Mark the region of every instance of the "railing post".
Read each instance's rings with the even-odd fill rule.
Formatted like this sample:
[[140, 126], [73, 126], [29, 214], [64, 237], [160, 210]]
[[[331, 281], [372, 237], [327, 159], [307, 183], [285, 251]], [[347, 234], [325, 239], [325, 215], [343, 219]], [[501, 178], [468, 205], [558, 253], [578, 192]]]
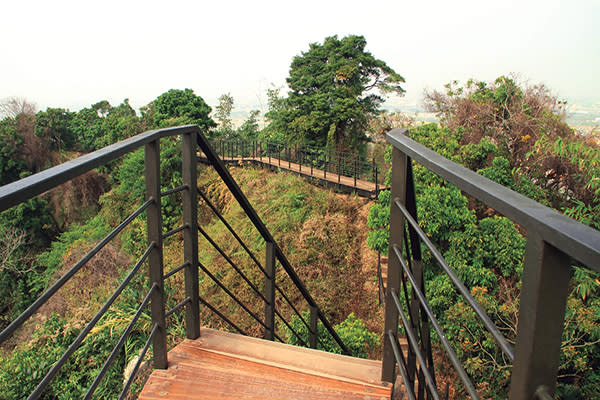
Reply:
[[396, 364], [392, 344], [387, 336], [390, 331], [393, 336], [397, 338], [398, 325], [398, 312], [392, 297], [392, 293], [399, 295], [401, 267], [400, 263], [393, 251], [393, 243], [402, 248], [404, 225], [404, 217], [400, 209], [394, 205], [395, 198], [399, 200], [402, 204], [406, 204], [407, 175], [408, 159], [406, 155], [396, 148], [394, 148], [392, 158], [392, 172], [390, 222], [390, 232], [388, 262], [388, 273], [386, 289], [385, 310], [384, 318], [385, 320], [384, 337], [386, 337], [384, 343], [382, 369], [382, 380], [388, 382], [394, 382], [396, 375]]
[[186, 228], [184, 231], [184, 261], [187, 265], [184, 270], [185, 280], [185, 293], [190, 302], [186, 307], [185, 322], [187, 339], [195, 339], [200, 336], [199, 305], [198, 294], [199, 296], [198, 266], [197, 262], [198, 248], [197, 205], [197, 163], [196, 156], [197, 136], [196, 132], [182, 134], [182, 175], [183, 183], [187, 188], [183, 193], [183, 221]]
[[165, 321], [164, 298], [162, 234], [160, 167], [160, 152], [159, 139], [145, 145], [145, 164], [146, 198], [154, 200], [147, 210], [147, 220], [148, 242], [155, 245], [148, 257], [150, 285], [158, 285], [151, 297], [151, 306], [152, 322], [158, 326], [157, 331], [153, 340], [154, 368], [161, 369], [167, 369], [166, 325]]
[[318, 312], [317, 307], [311, 306], [310, 309], [310, 331], [309, 342], [310, 348], [315, 349], [317, 348], [318, 330], [317, 324], [318, 322]]
[[379, 166], [375, 165], [375, 198], [377, 198], [379, 190], [378, 181], [378, 167]]
[[357, 183], [358, 165], [358, 156], [356, 156], [354, 162], [354, 188], [356, 192]]
[[534, 232], [527, 232], [527, 242], [524, 263], [516, 345], [509, 399], [513, 400], [532, 399], [537, 389], [544, 385], [550, 395], [554, 393], [560, 356], [560, 350], [568, 288], [571, 275], [570, 260], [564, 253], [545, 242]]
[[265, 271], [267, 275], [265, 278], [265, 297], [267, 301], [265, 304], [265, 329], [264, 338], [267, 340], [274, 340], [275, 330], [275, 281], [276, 277], [275, 250], [273, 242], [266, 242], [266, 254]]
[[338, 159], [338, 172], [337, 170], [338, 178], [338, 185], [340, 184], [342, 172], [341, 171], [342, 159], [343, 155], [340, 153], [339, 152]]

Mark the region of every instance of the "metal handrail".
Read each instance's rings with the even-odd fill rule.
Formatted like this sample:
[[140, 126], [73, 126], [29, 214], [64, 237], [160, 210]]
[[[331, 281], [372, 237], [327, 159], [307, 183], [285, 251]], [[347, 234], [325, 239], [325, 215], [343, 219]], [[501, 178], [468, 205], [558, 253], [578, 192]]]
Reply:
[[[600, 271], [600, 232], [521, 195], [455, 163], [430, 150], [409, 138], [406, 130], [395, 129], [388, 133], [387, 140], [393, 147], [391, 219], [386, 306], [386, 332], [390, 339], [385, 341], [382, 379], [388, 380], [396, 374], [390, 359], [399, 364], [404, 381], [414, 379], [416, 356], [421, 373], [426, 373], [429, 365], [417, 345], [418, 340], [413, 330], [416, 326], [423, 330], [423, 321], [430, 321], [470, 396], [475, 399], [479, 398], [469, 378], [445, 336], [425, 298], [420, 247], [423, 242], [454, 284], [513, 365], [510, 399], [540, 398], [549, 399], [554, 391], [571, 267], [574, 259], [594, 271]], [[465, 193], [482, 202], [526, 229], [527, 238], [516, 344], [513, 348], [447, 263], [417, 222], [415, 192], [412, 170], [413, 159]], [[396, 342], [398, 315], [401, 319], [410, 340], [408, 368], [399, 358]], [[404, 291], [405, 303], [409, 306], [410, 322], [402, 308], [398, 294], [401, 287]], [[437, 397], [435, 379], [426, 378], [425, 382], [432, 396]], [[404, 242], [408, 261], [403, 258], [400, 245]], [[412, 300], [408, 300], [407, 277], [412, 291]], [[415, 397], [411, 387], [406, 387], [410, 398]], [[413, 252], [413, 266], [408, 245], [409, 241]], [[405, 225], [409, 228], [410, 241], [406, 234]]]
[[542, 239], [595, 271], [600, 272], [600, 232], [588, 226], [582, 224], [548, 207], [534, 201], [483, 176], [445, 158], [408, 137], [406, 129], [394, 129], [388, 133], [387, 138], [390, 144], [404, 153], [412, 159], [438, 175], [467, 194], [481, 201], [529, 231], [536, 231]]
[[103, 165], [139, 148], [144, 145], [162, 138], [193, 132], [198, 132], [199, 128], [193, 124], [185, 126], [148, 131], [82, 156], [0, 187], [0, 212], [64, 183], [84, 173]]

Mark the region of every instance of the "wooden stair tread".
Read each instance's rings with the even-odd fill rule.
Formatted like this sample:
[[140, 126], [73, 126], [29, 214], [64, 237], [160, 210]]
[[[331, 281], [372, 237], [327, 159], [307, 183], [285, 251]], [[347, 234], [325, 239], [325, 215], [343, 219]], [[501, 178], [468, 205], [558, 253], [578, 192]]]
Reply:
[[169, 352], [169, 368], [165, 370], [155, 370], [139, 396], [141, 400], [160, 399], [210, 399], [225, 398], [248, 399], [331, 399], [335, 398], [372, 400], [390, 399], [392, 385], [380, 382], [381, 362], [359, 359], [222, 332], [203, 328], [199, 340], [186, 340]]

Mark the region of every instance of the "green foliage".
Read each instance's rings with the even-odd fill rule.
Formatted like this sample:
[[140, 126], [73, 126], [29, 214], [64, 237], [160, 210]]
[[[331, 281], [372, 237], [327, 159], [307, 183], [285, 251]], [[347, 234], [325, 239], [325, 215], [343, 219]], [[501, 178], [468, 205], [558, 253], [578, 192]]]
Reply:
[[513, 178], [510, 164], [508, 160], [501, 156], [499, 156], [494, 158], [490, 167], [483, 168], [477, 171], [477, 172], [486, 177], [504, 186], [512, 189], [514, 186], [514, 182]]
[[46, 111], [41, 111], [36, 114], [35, 123], [35, 135], [44, 140], [49, 145], [51, 149], [58, 151], [72, 149], [75, 143], [75, 137], [69, 126], [73, 117], [73, 113], [61, 108], [47, 108]]
[[[367, 358], [369, 350], [375, 348], [379, 343], [379, 338], [375, 333], [368, 331], [363, 321], [357, 318], [354, 313], [350, 313], [345, 320], [333, 327], [340, 338], [354, 357]], [[293, 315], [291, 319], [290, 325], [294, 332], [288, 328], [287, 331], [287, 343], [293, 345], [302, 346], [309, 343], [309, 331], [306, 325], [297, 315]], [[319, 322], [317, 326], [317, 332], [318, 336], [317, 345], [317, 349], [338, 354], [342, 354], [342, 350], [328, 330]], [[306, 311], [301, 313], [303, 319], [307, 322], [310, 320], [310, 313]]]
[[[428, 124], [410, 130], [411, 137], [434, 151], [530, 198], [562, 210], [565, 214], [596, 228], [600, 228], [600, 204], [597, 195], [600, 191], [600, 152], [596, 145], [575, 136], [562, 120], [561, 105], [543, 86], [521, 88], [513, 79], [501, 77], [493, 83], [470, 81], [462, 88], [455, 82], [446, 86], [446, 94], [430, 93], [426, 96], [430, 106], [442, 116], [443, 125]], [[416, 164], [414, 170], [416, 186], [419, 221], [446, 260], [510, 342], [515, 341], [525, 241], [518, 228], [508, 219], [494, 215], [492, 210], [464, 197], [458, 190]], [[472, 309], [457, 295], [452, 283], [436, 264], [429, 253], [424, 251], [424, 264], [427, 296], [448, 337], [452, 341], [468, 372], [474, 379], [482, 396], [488, 398], [504, 398], [510, 379], [511, 366], [501, 353], [491, 337], [478, 321]], [[597, 344], [600, 340], [600, 281], [597, 274], [575, 265], [565, 320], [557, 394], [562, 398], [597, 398], [600, 392], [600, 375], [596, 373], [600, 357]], [[387, 229], [389, 199], [383, 195], [381, 203], [371, 207], [370, 224], [371, 229]], [[385, 251], [387, 244], [384, 232], [372, 231], [369, 243], [373, 248]]]
[[259, 128], [258, 117], [260, 113], [258, 110], [251, 110], [248, 117], [244, 122], [238, 129], [236, 133], [240, 137], [245, 140], [256, 140], [259, 135]]
[[150, 127], [157, 128], [189, 124], [193, 124], [198, 125], [203, 132], [207, 132], [217, 124], [209, 117], [211, 111], [211, 107], [207, 105], [201, 97], [194, 94], [192, 89], [179, 90], [177, 89], [172, 89], [157, 97], [146, 109], [147, 116], [149, 119]]
[[383, 97], [368, 91], [376, 87], [380, 93], [401, 93], [405, 92], [399, 84], [405, 80], [384, 62], [375, 58], [365, 50], [366, 40], [361, 36], [350, 35], [341, 39], [335, 36], [325, 38], [323, 43], [311, 43], [308, 51], [293, 59], [287, 81], [290, 91], [287, 98], [280, 102], [275, 93], [274, 106], [266, 116], [287, 133], [286, 141], [295, 141], [314, 145], [353, 149], [360, 149], [365, 138], [364, 133], [370, 117], [375, 115], [383, 101]]
[[16, 126], [16, 119], [6, 118], [0, 121], [0, 186], [10, 183], [19, 179], [20, 175], [25, 169], [25, 163], [18, 155], [19, 146], [22, 144], [23, 138], [17, 131]]
[[[127, 197], [129, 202], [140, 204], [144, 202], [146, 197], [145, 168], [145, 157], [144, 148], [139, 149], [126, 155], [116, 174], [119, 185], [116, 192]], [[182, 181], [181, 170], [182, 166], [181, 149], [181, 145], [179, 137], [172, 137], [161, 140], [160, 145], [160, 154], [161, 192], [181, 185]], [[181, 216], [182, 210], [180, 201], [177, 195], [164, 197], [161, 199], [163, 214], [163, 225], [170, 226], [177, 223]]]
[[[24, 399], [31, 393], [43, 377], [67, 349], [79, 333], [81, 328], [75, 326], [56, 314], [52, 314], [50, 317], [34, 335], [31, 342], [16, 349], [8, 357], [0, 357], [1, 366], [0, 373], [0, 399]], [[82, 398], [97, 375], [123, 330], [123, 324], [115, 324], [116, 319], [113, 311], [103, 318], [54, 378], [41, 396], [45, 399], [68, 400], [75, 398]], [[147, 333], [135, 328], [126, 347], [131, 350], [121, 352], [100, 383], [94, 394], [94, 399], [116, 398], [121, 391], [124, 366], [135, 353], [132, 348], [140, 349], [141, 337], [147, 336]]]
[[497, 155], [498, 150], [496, 145], [491, 141], [489, 137], [483, 137], [479, 143], [468, 143], [461, 147], [460, 150], [463, 164], [468, 168], [472, 170], [479, 170], [488, 164], [490, 157]]

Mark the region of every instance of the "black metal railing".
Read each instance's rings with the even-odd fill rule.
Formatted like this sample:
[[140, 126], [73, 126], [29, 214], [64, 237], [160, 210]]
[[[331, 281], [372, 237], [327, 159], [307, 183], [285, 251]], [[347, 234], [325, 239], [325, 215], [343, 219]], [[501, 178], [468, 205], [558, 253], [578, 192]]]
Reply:
[[[431, 346], [430, 332], [435, 332], [465, 389], [472, 399], [479, 399], [478, 393], [426, 300], [421, 247], [423, 243], [488, 331], [508, 360], [513, 364], [509, 400], [551, 399], [556, 385], [565, 307], [571, 270], [571, 261], [575, 260], [593, 270], [600, 271], [600, 233], [500, 185], [443, 157], [408, 138], [407, 131], [395, 129], [388, 133], [387, 140], [393, 147], [388, 275], [385, 293], [385, 335], [382, 377], [383, 381], [394, 382], [397, 365], [410, 399], [441, 398], [436, 382]], [[454, 272], [418, 224], [416, 196], [412, 168], [413, 160], [435, 173], [467, 194], [484, 203], [527, 230], [527, 238], [516, 344], [513, 348]], [[409, 343], [407, 357], [398, 348], [398, 324], [400, 318]]]
[[[138, 360], [119, 397], [124, 399], [145, 355], [152, 342], [154, 367], [160, 369], [167, 368], [167, 343], [166, 318], [180, 310], [185, 310], [185, 329], [187, 338], [194, 339], [200, 336], [200, 305], [204, 305], [240, 333], [246, 333], [224, 313], [199, 296], [199, 269], [201, 269], [245, 311], [249, 313], [264, 329], [264, 338], [284, 341], [276, 331], [276, 317], [303, 343], [315, 347], [318, 340], [316, 323], [318, 318], [345, 353], [349, 352], [294, 270], [276, 242], [224, 165], [197, 126], [183, 126], [146, 132], [10, 184], [0, 187], [0, 212], [64, 183], [84, 173], [114, 160], [143, 146], [145, 150], [146, 201], [52, 285], [0, 333], [0, 343], [4, 342], [103, 248], [145, 211], [147, 222], [147, 248], [131, 270], [97, 313], [86, 325], [59, 360], [47, 372], [27, 399], [38, 399], [61, 368], [77, 349], [125, 288], [134, 278], [143, 264], [148, 263], [149, 289], [140, 305], [84, 396], [85, 400], [91, 397], [111, 365], [119, 355], [124, 344], [143, 311], [150, 304], [152, 327]], [[198, 146], [222, 179], [266, 243], [266, 261], [264, 267], [237, 233], [197, 186], [197, 150]], [[198, 235], [199, 231], [241, 276], [265, 305], [264, 319], [252, 311], [216, 278], [209, 269], [198, 262]], [[226, 226], [263, 274], [265, 278], [264, 292], [246, 276], [242, 270], [198, 224], [198, 194]], [[160, 162], [160, 139], [180, 135], [182, 154], [182, 185], [161, 193]], [[161, 212], [161, 197], [181, 193], [183, 200], [183, 224], [164, 233]], [[183, 232], [184, 262], [165, 274], [163, 263], [163, 240], [179, 232]], [[311, 323], [305, 321], [298, 309], [275, 281], [277, 260], [306, 303], [311, 313]], [[184, 299], [169, 310], [165, 310], [164, 280], [184, 271]], [[277, 292], [310, 330], [309, 344], [294, 330], [276, 307], [275, 296]]]
[[227, 162], [256, 162], [273, 167], [281, 167], [316, 179], [321, 182], [336, 185], [340, 188], [349, 188], [358, 193], [367, 194], [360, 190], [362, 186], [360, 181], [376, 184], [370, 195], [376, 197], [379, 191], [383, 189], [382, 160], [355, 153], [343, 152], [308, 146], [288, 145], [276, 142], [217, 139], [210, 142], [221, 159]]

